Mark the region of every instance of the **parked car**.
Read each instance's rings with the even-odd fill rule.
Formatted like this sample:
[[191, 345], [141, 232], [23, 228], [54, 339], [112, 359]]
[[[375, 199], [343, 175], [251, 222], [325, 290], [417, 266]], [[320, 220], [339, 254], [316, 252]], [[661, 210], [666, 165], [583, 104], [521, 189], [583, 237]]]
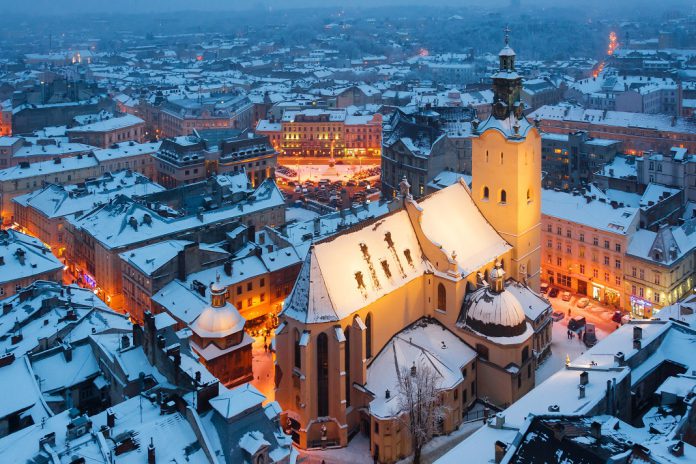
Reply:
[[545, 294], [548, 292], [549, 288], [549, 284], [544, 282], [542, 282], [540, 286], [540, 290], [541, 294]]
[[581, 329], [586, 325], [586, 321], [585, 317], [581, 316], [573, 316], [568, 322], [568, 329], [574, 331]]
[[585, 326], [583, 333], [583, 341], [587, 347], [591, 347], [595, 345], [597, 341], [596, 333], [594, 324], [588, 323]]
[[556, 322], [560, 321], [560, 320], [564, 319], [565, 315], [566, 314], [560, 311], [554, 311], [556, 312], [552, 312], [551, 317], [552, 320]]
[[617, 309], [612, 316], [612, 321], [616, 323], [621, 324], [622, 322], [623, 315], [622, 311], [618, 311]]
[[587, 307], [589, 303], [589, 299], [586, 297], [582, 297], [584, 298], [581, 298], [577, 301], [576, 306], [579, 308], [583, 308]]
[[570, 301], [571, 297], [571, 293], [569, 291], [565, 291], [562, 293], [562, 297], [561, 297], [563, 301]]
[[548, 294], [549, 296], [549, 297], [553, 298], [557, 297], [559, 293], [559, 289], [554, 287], [553, 289], [552, 287]]

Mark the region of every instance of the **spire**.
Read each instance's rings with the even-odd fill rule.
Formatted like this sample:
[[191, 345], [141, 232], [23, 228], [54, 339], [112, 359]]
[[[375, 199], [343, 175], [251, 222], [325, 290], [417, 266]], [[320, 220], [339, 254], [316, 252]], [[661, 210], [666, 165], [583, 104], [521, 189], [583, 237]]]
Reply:
[[505, 45], [508, 46], [509, 44], [509, 34], [511, 31], [510, 27], [506, 23], [506, 26], [504, 30], [503, 30], [505, 34], [504, 39]]

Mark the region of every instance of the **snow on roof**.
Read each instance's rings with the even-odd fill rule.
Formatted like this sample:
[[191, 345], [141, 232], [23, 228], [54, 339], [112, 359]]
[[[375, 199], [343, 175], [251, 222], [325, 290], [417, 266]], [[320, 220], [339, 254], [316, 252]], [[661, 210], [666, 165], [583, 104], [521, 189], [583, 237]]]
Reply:
[[696, 380], [692, 377], [674, 376], [672, 377], [668, 377], [657, 389], [655, 393], [659, 395], [666, 393], [672, 394], [678, 397], [684, 398], [690, 393], [696, 391]]
[[637, 176], [637, 165], [634, 157], [618, 155], [611, 162], [604, 165], [599, 172], [601, 175], [613, 178], [621, 179], [634, 178]]
[[[286, 315], [309, 323], [341, 320], [362, 307], [395, 290], [423, 273], [428, 267], [421, 257], [422, 252], [406, 211], [402, 210], [375, 221], [351, 233], [342, 234], [314, 245], [307, 258], [284, 309]], [[336, 256], [341, 256], [342, 266], [335, 266]]]
[[[248, 199], [216, 209], [204, 212], [199, 215], [191, 215], [179, 218], [169, 218], [161, 216], [143, 205], [123, 197], [119, 197], [107, 205], [96, 209], [78, 218], [69, 219], [74, 226], [88, 233], [108, 249], [130, 246], [160, 237], [199, 228], [206, 225], [212, 225], [221, 221], [229, 221], [233, 218], [244, 216], [267, 209], [281, 206], [285, 203], [283, 195], [272, 180], [265, 180]], [[139, 225], [137, 230], [129, 224], [132, 216]]]
[[640, 200], [640, 207], [645, 209], [653, 206], [663, 200], [679, 193], [681, 189], [669, 187], [665, 185], [650, 182], [647, 186]]
[[29, 207], [41, 213], [48, 218], [57, 218], [80, 213], [91, 210], [95, 205], [106, 204], [117, 195], [132, 197], [164, 191], [164, 187], [151, 181], [144, 175], [124, 170], [113, 173], [107, 173], [93, 180], [85, 182], [79, 185], [62, 185], [50, 184], [41, 189], [13, 198], [13, 201], [25, 207]]
[[[696, 359], [691, 355], [696, 339], [696, 332], [673, 322], [651, 321], [633, 321], [622, 326], [568, 365], [532, 390], [501, 413], [505, 418], [505, 427], [501, 429], [487, 424], [438, 460], [437, 464], [459, 463], [466, 456], [476, 456], [478, 461], [487, 462], [494, 458], [494, 443], [498, 440], [510, 444], [525, 426], [529, 414], [538, 415], [581, 416], [593, 413], [598, 405], [605, 401], [607, 382], [619, 382], [628, 376], [632, 387], [667, 360], [685, 366], [689, 372], [696, 367]], [[589, 382], [585, 387], [585, 398], [579, 401], [577, 390], [581, 372], [587, 372]], [[633, 347], [634, 331], [636, 327], [641, 329], [642, 353]], [[614, 356], [618, 353], [624, 353], [625, 366], [618, 365]], [[558, 410], [550, 411], [551, 406]]]
[[178, 255], [178, 253], [194, 242], [182, 240], [165, 240], [165, 241], [142, 247], [119, 254], [120, 258], [141, 271], [146, 275], [151, 275], [160, 268]]
[[422, 199], [419, 204], [423, 211], [421, 222], [422, 230], [429, 240], [440, 245], [448, 257], [456, 252], [456, 260], [462, 273], [466, 276], [476, 271], [486, 264], [508, 251], [511, 247], [486, 220], [476, 206], [467, 188], [460, 181], [448, 187], [436, 192]]
[[35, 279], [41, 276], [52, 277], [45, 274], [62, 271], [63, 265], [40, 240], [11, 229], [0, 230], [0, 256], [2, 260], [0, 266], [0, 285], [18, 280]]
[[254, 456], [258, 451], [264, 447], [270, 446], [270, 442], [266, 441], [262, 433], [258, 431], [251, 431], [246, 433], [245, 433], [239, 442], [239, 446], [252, 456]]
[[[437, 389], [451, 389], [463, 380], [462, 368], [475, 359], [476, 352], [449, 330], [433, 320], [421, 319], [395, 335], [385, 346], [368, 366], [366, 389], [376, 395], [369, 405], [371, 415], [381, 418], [392, 417], [401, 414], [399, 398], [400, 394], [399, 379], [403, 370], [408, 370], [415, 364], [417, 368], [430, 368], [437, 374]], [[390, 393], [389, 398], [385, 397], [388, 389]]]
[[19, 164], [12, 167], [0, 170], [0, 182], [5, 181], [18, 180], [42, 175], [46, 176], [58, 173], [75, 170], [79, 170], [98, 166], [98, 160], [92, 156], [81, 156], [63, 157], [58, 164], [51, 160], [31, 163], [27, 168]]
[[459, 173], [452, 171], [447, 170], [441, 172], [434, 177], [432, 181], [427, 184], [428, 188], [439, 190], [454, 184], [460, 180], [458, 179], [462, 179], [468, 184], [466, 185], [471, 185], [472, 180], [472, 176], [467, 174]]
[[101, 163], [117, 159], [120, 159], [147, 154], [155, 154], [159, 149], [161, 145], [160, 141], [152, 143], [146, 143], [124, 142], [119, 143], [117, 147], [111, 148], [97, 149], [93, 150], [94, 157]]
[[629, 207], [615, 208], [609, 203], [596, 200], [587, 201], [585, 197], [543, 188], [542, 193], [542, 213], [545, 215], [620, 235], [627, 235], [633, 231], [638, 215], [638, 209]]
[[223, 389], [218, 396], [210, 400], [210, 404], [213, 409], [225, 419], [231, 419], [252, 408], [259, 407], [266, 399], [264, 395], [248, 382], [230, 390]]
[[62, 391], [67, 388], [72, 387], [91, 378], [96, 378], [100, 373], [98, 362], [89, 344], [85, 343], [73, 345], [67, 349], [71, 352], [69, 361], [64, 347], [60, 346], [38, 356], [30, 361], [42, 393], [49, 394]]
[[68, 133], [79, 132], [106, 132], [123, 129], [136, 125], [145, 123], [144, 120], [136, 116], [129, 114], [120, 117], [116, 117], [68, 129]]
[[[42, 419], [50, 417], [52, 413], [43, 401], [42, 396], [27, 358], [22, 356], [10, 364], [0, 368], [0, 394], [2, 398], [0, 402], [0, 418], [6, 418], [10, 415], [25, 411], [25, 416], [30, 415], [35, 424], [40, 424]], [[8, 456], [4, 453], [2, 443], [0, 439], [0, 454], [7, 460]]]

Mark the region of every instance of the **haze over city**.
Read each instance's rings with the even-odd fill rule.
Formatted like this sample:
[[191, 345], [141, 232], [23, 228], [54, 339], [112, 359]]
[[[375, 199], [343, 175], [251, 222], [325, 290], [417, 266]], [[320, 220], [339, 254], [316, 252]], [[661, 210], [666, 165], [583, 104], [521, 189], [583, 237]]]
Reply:
[[696, 314], [696, 5], [688, 0], [459, 0], [286, 1], [162, 0], [6, 0], [0, 22], [0, 463], [176, 463], [227, 464], [696, 463]]

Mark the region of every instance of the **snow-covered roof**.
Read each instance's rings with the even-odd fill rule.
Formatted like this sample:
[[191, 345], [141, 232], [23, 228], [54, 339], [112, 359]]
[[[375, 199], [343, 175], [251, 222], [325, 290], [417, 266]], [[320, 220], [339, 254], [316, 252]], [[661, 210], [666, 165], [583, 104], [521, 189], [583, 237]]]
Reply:
[[133, 126], [146, 123], [144, 120], [134, 115], [128, 114], [123, 115], [123, 116], [106, 119], [88, 124], [68, 129], [68, 133], [75, 132], [106, 132], [123, 129]]
[[266, 400], [265, 396], [252, 385], [248, 382], [240, 386], [230, 390], [224, 390], [216, 397], [210, 400], [210, 404], [213, 409], [225, 419], [231, 419], [248, 410], [259, 406]]
[[542, 189], [542, 211], [544, 215], [584, 225], [593, 228], [621, 235], [629, 235], [635, 227], [638, 214], [637, 208], [625, 207], [614, 208], [609, 202], [596, 200], [579, 195], [547, 189]]
[[63, 265], [40, 240], [12, 229], [0, 230], [0, 284], [31, 278], [37, 279], [41, 276], [54, 278], [46, 274], [62, 270]]
[[[395, 335], [372, 361], [368, 367], [366, 389], [375, 395], [369, 405], [370, 414], [380, 418], [398, 416], [401, 412], [399, 379], [404, 370], [409, 370], [415, 363], [416, 369], [429, 368], [437, 375], [437, 389], [451, 389], [463, 381], [462, 368], [475, 359], [476, 352], [449, 330], [434, 320], [421, 319]], [[389, 398], [385, 397], [388, 389], [390, 393]]]

